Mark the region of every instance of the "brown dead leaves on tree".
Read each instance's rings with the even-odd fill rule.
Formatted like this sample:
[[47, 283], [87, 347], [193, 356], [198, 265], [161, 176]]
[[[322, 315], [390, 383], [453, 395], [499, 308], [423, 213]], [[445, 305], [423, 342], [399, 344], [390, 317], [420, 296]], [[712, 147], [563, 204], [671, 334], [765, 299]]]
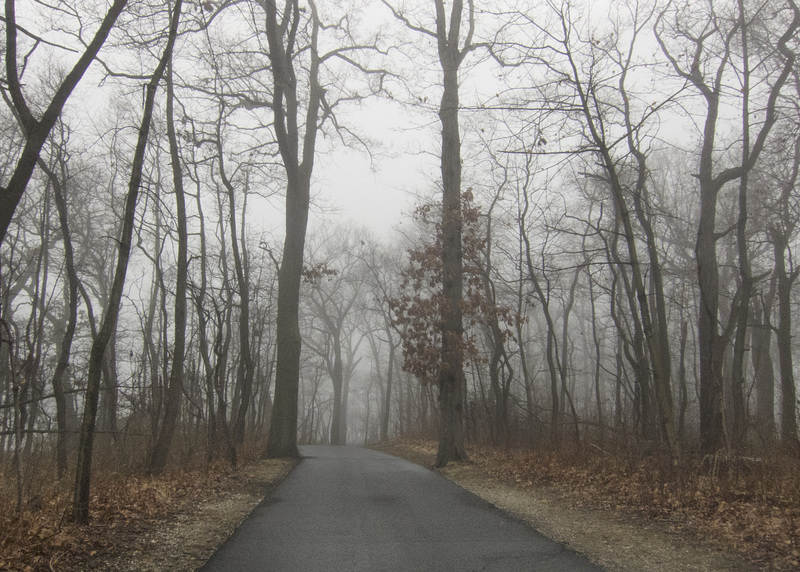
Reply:
[[[408, 250], [408, 262], [401, 274], [401, 294], [389, 301], [394, 316], [393, 325], [401, 335], [403, 343], [403, 369], [417, 377], [424, 385], [438, 383], [441, 364], [441, 332], [447, 301], [442, 294], [442, 241], [440, 203], [430, 203], [417, 207], [413, 218], [433, 241]], [[487, 360], [479, 344], [480, 326], [496, 322], [500, 324], [503, 337], [514, 338], [513, 331], [519, 317], [511, 307], [496, 304], [486, 297], [484, 283], [486, 248], [484, 217], [474, 201], [471, 189], [462, 193], [462, 226], [464, 297], [462, 303], [465, 330], [460, 343], [464, 363], [481, 363]]]

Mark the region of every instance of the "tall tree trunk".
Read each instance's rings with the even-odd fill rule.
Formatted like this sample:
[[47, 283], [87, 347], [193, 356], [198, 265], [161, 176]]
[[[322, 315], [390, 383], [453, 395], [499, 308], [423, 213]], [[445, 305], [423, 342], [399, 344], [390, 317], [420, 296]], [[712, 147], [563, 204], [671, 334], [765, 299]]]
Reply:
[[574, 440], [576, 445], [580, 442], [579, 427], [579, 421], [569, 387], [569, 379], [568, 375], [569, 371], [571, 351], [569, 337], [569, 320], [574, 305], [575, 293], [581, 271], [580, 267], [576, 268], [570, 288], [568, 292], [568, 297], [563, 309], [562, 325], [561, 356], [559, 372], [562, 401], [568, 403], [573, 417]]
[[10, 387], [11, 399], [13, 406], [13, 418], [12, 422], [13, 434], [13, 462], [17, 484], [16, 507], [16, 513], [21, 513], [24, 484], [24, 478], [21, 459], [22, 435], [21, 384], [18, 380], [16, 348], [16, 331], [12, 333], [12, 325], [4, 318], [0, 318], [0, 349], [7, 348], [7, 352], [0, 352], [0, 355], [5, 354], [8, 359], [8, 383]]
[[[19, 394], [20, 404], [20, 428], [24, 436], [24, 447], [21, 456], [17, 454], [17, 465], [27, 465], [26, 460], [31, 458], [33, 439], [33, 429], [41, 407], [40, 401], [43, 389], [39, 375], [41, 365], [45, 311], [45, 299], [48, 289], [50, 241], [48, 237], [48, 230], [50, 215], [50, 184], [45, 191], [44, 202], [39, 221], [39, 234], [42, 238], [42, 243], [37, 250], [35, 268], [32, 278], [33, 290], [30, 294], [30, 306], [31, 310], [24, 334], [26, 355], [21, 367], [23, 376], [20, 382], [21, 390]], [[29, 475], [25, 476], [24, 483], [29, 481]], [[24, 470], [20, 466], [17, 470]]]
[[268, 1], [264, 3], [270, 60], [274, 81], [272, 106], [274, 117], [273, 123], [284, 168], [287, 176], [286, 199], [286, 231], [279, 273], [277, 320], [276, 324], [277, 354], [275, 396], [265, 457], [298, 457], [297, 442], [298, 395], [299, 387], [301, 343], [298, 313], [306, 231], [309, 213], [311, 176], [313, 169], [318, 118], [323, 92], [319, 79], [319, 55], [317, 51], [319, 24], [314, 3], [310, 3], [312, 13], [308, 101], [306, 107], [305, 130], [302, 137], [302, 152], [300, 146], [298, 87], [294, 67], [295, 36], [301, 15], [298, 0], [288, 0], [280, 24], [275, 3]]
[[[797, 447], [796, 389], [793, 370], [791, 293], [792, 287], [800, 272], [792, 263], [793, 257], [790, 248], [790, 239], [794, 234], [797, 227], [797, 219], [792, 203], [792, 197], [796, 194], [797, 183], [800, 178], [800, 136], [794, 140], [794, 151], [788, 179], [782, 182], [782, 187], [778, 205], [780, 215], [779, 222], [770, 228], [770, 235], [773, 247], [775, 265], [772, 289], [764, 305], [764, 322], [769, 323], [769, 308], [773, 300], [773, 292], [777, 292], [778, 302], [778, 322], [776, 336], [781, 386], [781, 442], [784, 447], [791, 449]], [[800, 91], [800, 83], [795, 79], [795, 89]], [[796, 21], [799, 11], [795, 11]], [[790, 264], [787, 269], [787, 258]], [[764, 410], [768, 405], [764, 402]]]
[[181, 11], [182, 0], [176, 0], [173, 10], [167, 44], [156, 69], [146, 87], [145, 104], [133, 161], [123, 217], [123, 225], [118, 244], [117, 264], [111, 293], [100, 328], [93, 342], [89, 362], [84, 414], [81, 430], [74, 493], [70, 516], [73, 521], [83, 524], [89, 521], [89, 508], [93, 446], [104, 353], [116, 328], [130, 253], [136, 206], [141, 182], [145, 151], [147, 144], [157, 87], [172, 52]]
[[781, 443], [788, 448], [797, 447], [798, 432], [796, 406], [797, 402], [796, 384], [793, 370], [791, 288], [798, 275], [798, 270], [787, 271], [785, 259], [788, 248], [785, 236], [779, 231], [775, 230], [772, 234], [772, 241], [774, 246], [775, 272], [777, 276], [778, 319], [777, 332], [777, 342], [782, 396], [781, 401]]
[[448, 19], [444, 0], [434, 0], [436, 11], [436, 35], [440, 63], [443, 75], [443, 91], [438, 115], [442, 125], [441, 167], [442, 183], [442, 257], [444, 313], [442, 320], [442, 342], [439, 387], [439, 442], [435, 466], [442, 467], [453, 461], [467, 459], [464, 444], [464, 416], [463, 407], [465, 383], [462, 360], [462, 345], [463, 329], [462, 314], [463, 284], [461, 190], [461, 146], [459, 122], [459, 96], [458, 75], [459, 67], [470, 47], [473, 18], [472, 4], [470, 0], [470, 26], [465, 49], [460, 47], [463, 6], [463, 0], [454, 0]]
[[[508, 402], [511, 378], [503, 375], [503, 370], [510, 367], [506, 353], [504, 336], [501, 329], [497, 312], [491, 312], [487, 326], [491, 349], [489, 364], [490, 381], [494, 397], [494, 439], [496, 444], [507, 444], [509, 437], [509, 419]], [[486, 244], [486, 254], [481, 279], [486, 301], [494, 308], [497, 304], [497, 298], [495, 286], [491, 278], [492, 264], [492, 216], [493, 210], [499, 198], [498, 193], [493, 199], [487, 214], [487, 220], [485, 240]]]
[[[218, 431], [215, 437], [215, 442], [223, 446], [226, 458], [233, 468], [237, 463], [237, 454], [235, 444], [231, 436], [227, 413], [228, 400], [227, 391], [227, 385], [228, 365], [232, 335], [232, 295], [228, 280], [228, 269], [223, 261], [224, 289], [227, 296], [223, 308], [216, 308], [218, 329], [215, 341], [215, 353], [218, 357], [214, 373], [214, 390], [216, 395], [217, 407], [215, 417]], [[223, 243], [221, 251], [223, 257], [226, 251]]]
[[522, 374], [522, 380], [525, 392], [525, 404], [528, 428], [527, 433], [532, 440], [534, 433], [534, 428], [537, 418], [535, 414], [535, 408], [536, 404], [534, 390], [534, 384], [529, 369], [526, 345], [528, 336], [523, 334], [527, 332], [528, 326], [523, 331], [523, 324], [527, 324], [527, 313], [524, 308], [526, 304], [524, 296], [524, 268], [521, 263], [519, 267], [519, 272], [517, 296], [517, 315], [526, 318], [517, 320], [515, 326], [518, 344], [519, 358]]
[[[163, 227], [161, 213], [162, 209], [158, 205], [153, 210], [153, 218], [152, 245], [144, 245], [142, 233], [133, 232], [138, 236], [137, 245], [143, 253], [152, 262], [152, 274], [148, 305], [142, 331], [144, 351], [149, 363], [149, 382], [146, 386], [149, 397], [147, 409], [150, 423], [150, 432], [153, 439], [157, 436], [164, 403], [166, 372], [169, 366], [168, 353], [165, 347], [167, 342], [166, 337], [167, 312], [166, 303], [166, 288], [162, 263], [162, 255], [165, 239], [161, 232]], [[161, 184], [155, 187], [157, 203], [161, 203]]]
[[558, 387], [559, 374], [557, 341], [554, 322], [550, 313], [549, 296], [542, 288], [535, 268], [532, 261], [530, 241], [525, 226], [526, 217], [529, 207], [528, 196], [525, 192], [524, 197], [525, 204], [520, 214], [519, 231], [525, 246], [525, 261], [527, 268], [527, 278], [531, 281], [542, 308], [542, 312], [546, 322], [546, 349], [545, 354], [549, 374], [551, 401], [551, 417], [550, 421], [551, 439], [553, 446], [557, 445], [560, 439], [560, 417], [561, 411]]
[[117, 437], [117, 412], [119, 396], [118, 387], [116, 352], [116, 330], [110, 340], [104, 356], [102, 368], [102, 383], [98, 415], [98, 424], [101, 431], [109, 434], [116, 443]]
[[589, 285], [589, 291], [591, 315], [592, 342], [595, 350], [594, 362], [594, 369], [593, 373], [598, 427], [598, 438], [601, 449], [603, 445], [605, 426], [600, 374], [601, 370], [601, 342], [598, 334], [596, 304], [594, 292], [593, 278], [589, 270], [588, 261], [587, 262], [587, 277]]
[[199, 224], [200, 258], [200, 286], [193, 285], [192, 293], [198, 324], [198, 341], [200, 357], [204, 367], [206, 404], [206, 409], [208, 416], [206, 461], [212, 461], [216, 454], [216, 441], [217, 431], [215, 396], [215, 373], [211, 361], [208, 334], [208, 312], [206, 305], [208, 254], [206, 240], [205, 220], [200, 189], [200, 183], [201, 179], [197, 171], [197, 166], [195, 163], [194, 172], [194, 181], [197, 187], [195, 197]]
[[330, 441], [330, 445], [341, 445], [346, 443], [342, 438], [343, 412], [343, 371], [342, 360], [341, 337], [339, 329], [333, 324], [329, 324], [330, 333], [332, 337], [332, 362], [330, 374], [334, 391], [333, 402], [333, 407], [331, 420]]
[[239, 349], [241, 357], [237, 370], [237, 383], [236, 388], [239, 397], [238, 406], [232, 415], [234, 443], [240, 444], [244, 441], [247, 411], [252, 397], [252, 386], [255, 372], [250, 339], [250, 290], [247, 266], [247, 254], [244, 238], [244, 226], [246, 207], [247, 179], [244, 184], [245, 198], [242, 210], [241, 237], [237, 232], [235, 190], [225, 171], [220, 129], [222, 117], [217, 125], [218, 162], [220, 177], [227, 192], [232, 251], [240, 301], [238, 329], [239, 333]]
[[[651, 385], [651, 368], [647, 353], [646, 339], [640, 313], [637, 309], [636, 295], [628, 271], [628, 265], [621, 257], [618, 249], [621, 223], [621, 217], [615, 215], [613, 229], [610, 243], [601, 235], [604, 244], [610, 271], [612, 275], [612, 294], [610, 298], [610, 314], [617, 328], [624, 356], [634, 371], [634, 390], [633, 395], [634, 425], [639, 427], [644, 438], [649, 440], [656, 439], [657, 423], [653, 412], [655, 399]], [[626, 300], [632, 325], [628, 326], [626, 322], [616, 309]]]
[[688, 386], [686, 368], [686, 353], [688, 337], [688, 320], [681, 316], [681, 328], [678, 359], [679, 359], [678, 377], [679, 393], [679, 400], [677, 434], [680, 443], [685, 433], [685, 426], [686, 414], [688, 406]]
[[770, 290], [763, 298], [755, 296], [751, 309], [751, 359], [754, 371], [756, 400], [756, 432], [760, 445], [768, 447], [774, 444], [776, 432], [774, 405], [775, 395], [775, 379], [771, 351], [772, 329], [769, 321], [774, 295], [775, 280], [773, 280]]
[[393, 342], [391, 326], [388, 319], [384, 317], [385, 323], [384, 331], [386, 332], [389, 346], [389, 354], [386, 381], [386, 386], [381, 423], [380, 438], [381, 442], [388, 442], [389, 438], [389, 426], [391, 415], [391, 405], [394, 374], [394, 365], [397, 345]]
[[700, 448], [702, 453], [706, 455], [715, 453], [721, 446], [723, 437], [722, 414], [722, 375], [724, 348], [724, 341], [719, 332], [717, 325], [719, 313], [719, 280], [717, 264], [715, 226], [716, 194], [710, 195], [701, 191], [700, 219], [695, 250], [700, 295], [699, 306], [698, 336], [700, 371]]
[[745, 395], [745, 354], [747, 347], [748, 319], [750, 315], [750, 300], [753, 289], [753, 279], [747, 243], [748, 203], [748, 187], [749, 173], [745, 166], [749, 163], [750, 145], [750, 70], [748, 46], [748, 25], [745, 15], [744, 0], [738, 0], [738, 4], [741, 36], [742, 64], [742, 141], [741, 158], [742, 172], [739, 182], [738, 201], [739, 213], [736, 229], [736, 239], [738, 251], [740, 284], [739, 285], [739, 304], [731, 318], [736, 324], [733, 353], [731, 377], [732, 423], [731, 445], [736, 450], [741, 450], [745, 443], [747, 427], [747, 409]]
[[57, 364], [51, 381], [56, 403], [56, 423], [58, 434], [56, 446], [57, 469], [58, 479], [62, 478], [66, 475], [69, 438], [69, 414], [68, 400], [65, 390], [65, 379], [70, 359], [72, 341], [76, 330], [79, 298], [78, 293], [79, 280], [75, 266], [74, 251], [68, 217], [65, 190], [61, 182], [67, 179], [67, 166], [63, 156], [63, 149], [59, 146], [56, 150], [56, 165], [60, 173], [50, 169], [42, 160], [38, 163], [48, 177], [53, 187], [55, 204], [57, 209], [64, 248], [64, 263], [67, 276], [66, 297], [66, 325], [61, 339]]
[[352, 376], [350, 372], [343, 372], [342, 383], [341, 409], [339, 427], [339, 442], [343, 445], [347, 443], [348, 423], [349, 398], [350, 382]]
[[149, 474], [156, 475], [162, 473], [166, 465], [177, 422], [180, 415], [184, 376], [187, 312], [188, 240], [186, 205], [181, 162], [174, 124], [174, 87], [171, 61], [166, 76], [167, 99], [166, 110], [167, 132], [169, 144], [175, 199], [178, 236], [178, 255], [176, 273], [173, 359], [170, 373], [163, 418], [157, 440], [150, 459]]

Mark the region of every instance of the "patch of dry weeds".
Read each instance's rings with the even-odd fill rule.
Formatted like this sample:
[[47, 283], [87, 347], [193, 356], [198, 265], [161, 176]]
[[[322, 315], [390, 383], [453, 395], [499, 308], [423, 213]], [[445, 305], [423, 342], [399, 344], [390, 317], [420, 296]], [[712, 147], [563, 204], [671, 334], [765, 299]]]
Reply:
[[[87, 570], [120, 572], [193, 571], [201, 565], [265, 496], [281, 481], [296, 464], [295, 460], [259, 460], [235, 470], [219, 465], [193, 471], [178, 471], [155, 478], [123, 477], [119, 475], [104, 475], [97, 479], [91, 503], [92, 519], [88, 527], [68, 523], [63, 517], [69, 505], [70, 494], [64, 483], [53, 483], [51, 487], [41, 490], [35, 503], [30, 503], [18, 514], [11, 510], [0, 513], [0, 569], [25, 572]], [[0, 481], [0, 498], [8, 499], [12, 491], [3, 489]]]

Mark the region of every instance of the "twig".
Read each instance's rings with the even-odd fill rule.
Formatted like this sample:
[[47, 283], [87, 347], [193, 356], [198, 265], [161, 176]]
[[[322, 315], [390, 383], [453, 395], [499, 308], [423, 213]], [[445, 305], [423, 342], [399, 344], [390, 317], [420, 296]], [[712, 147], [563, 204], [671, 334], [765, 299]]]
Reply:
[[[48, 45], [74, 53], [78, 53], [78, 50], [71, 48], [58, 44], [51, 42], [29, 31], [23, 27], [18, 24], [15, 24], [16, 29], [37, 42]], [[0, 22], [7, 23], [5, 16], [0, 16]]]

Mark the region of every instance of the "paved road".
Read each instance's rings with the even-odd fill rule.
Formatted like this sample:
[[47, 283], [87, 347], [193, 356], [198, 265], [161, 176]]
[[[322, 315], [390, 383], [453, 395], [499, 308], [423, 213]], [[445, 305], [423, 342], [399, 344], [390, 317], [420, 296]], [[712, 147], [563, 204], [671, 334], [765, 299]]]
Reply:
[[301, 447], [303, 460], [269, 497], [261, 503], [201, 570], [205, 572], [278, 571], [306, 572], [319, 571], [480, 571], [603, 572], [598, 567], [505, 514], [488, 503], [436, 474], [412, 463], [379, 452], [353, 447], [314, 447]]

